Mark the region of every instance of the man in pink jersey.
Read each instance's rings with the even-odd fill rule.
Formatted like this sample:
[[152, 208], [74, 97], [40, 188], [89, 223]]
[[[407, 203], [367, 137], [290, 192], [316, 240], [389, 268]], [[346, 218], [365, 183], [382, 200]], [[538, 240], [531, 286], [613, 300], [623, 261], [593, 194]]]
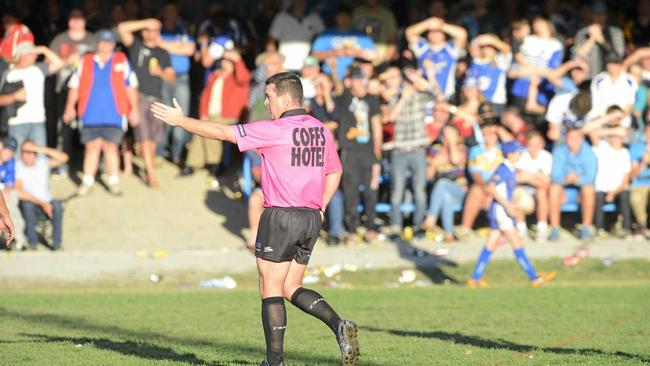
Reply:
[[324, 209], [337, 189], [342, 175], [342, 169], [333, 138], [321, 122], [311, 116], [302, 108], [303, 90], [299, 77], [292, 73], [278, 73], [267, 79], [265, 89], [266, 98], [265, 103], [271, 117], [271, 121], [262, 121], [244, 125], [226, 126], [185, 117], [176, 100], [173, 107], [158, 103], [153, 104], [151, 111], [156, 117], [173, 126], [179, 126], [200, 136], [236, 143], [241, 151], [256, 149], [262, 160], [262, 171], [261, 184], [264, 197], [264, 209], [258, 229], [255, 248], [260, 279], [260, 293], [262, 300], [262, 320], [267, 346], [267, 355], [261, 366], [285, 365], [283, 358], [283, 341], [287, 322], [284, 298], [303, 311], [323, 321], [335, 334], [341, 350], [343, 366], [355, 365], [359, 355], [356, 323], [341, 319], [329, 304], [317, 292], [302, 287], [303, 276], [321, 227]]

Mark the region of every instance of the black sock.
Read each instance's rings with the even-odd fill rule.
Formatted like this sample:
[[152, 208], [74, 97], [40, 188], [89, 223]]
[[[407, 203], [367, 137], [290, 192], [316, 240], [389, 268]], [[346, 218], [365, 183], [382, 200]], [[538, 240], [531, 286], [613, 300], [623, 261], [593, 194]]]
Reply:
[[283, 341], [287, 322], [286, 311], [283, 297], [271, 297], [262, 300], [262, 322], [266, 341], [267, 351], [267, 360], [271, 366], [275, 366], [280, 365], [283, 361]]
[[312, 290], [301, 287], [296, 290], [292, 296], [291, 303], [306, 313], [311, 315], [319, 319], [329, 326], [336, 336], [338, 330], [338, 325], [341, 319], [334, 310], [324, 299], [320, 294]]

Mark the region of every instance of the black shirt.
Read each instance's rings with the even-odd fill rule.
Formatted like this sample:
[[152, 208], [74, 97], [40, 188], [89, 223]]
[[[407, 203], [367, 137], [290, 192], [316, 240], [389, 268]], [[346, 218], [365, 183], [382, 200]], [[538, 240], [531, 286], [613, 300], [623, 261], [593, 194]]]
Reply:
[[334, 113], [335, 121], [339, 123], [336, 133], [337, 140], [341, 149], [352, 149], [367, 152], [372, 154], [374, 146], [373, 141], [373, 134], [371, 118], [380, 114], [380, 110], [379, 103], [376, 97], [368, 95], [361, 98], [354, 97], [347, 89], [344, 94], [335, 100], [336, 106]]
[[171, 61], [168, 52], [159, 47], [148, 47], [143, 44], [142, 40], [136, 37], [132, 45], [128, 49], [128, 54], [131, 65], [137, 77], [140, 92], [146, 95], [160, 98], [162, 89], [162, 79], [151, 75], [149, 69], [150, 65], [157, 63], [163, 69], [171, 67]]

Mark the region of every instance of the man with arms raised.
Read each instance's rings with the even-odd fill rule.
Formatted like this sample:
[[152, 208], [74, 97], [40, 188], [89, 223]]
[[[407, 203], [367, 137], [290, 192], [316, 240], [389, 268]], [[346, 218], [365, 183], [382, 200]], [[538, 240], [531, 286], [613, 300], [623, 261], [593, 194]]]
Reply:
[[236, 143], [241, 151], [256, 149], [262, 158], [262, 174], [261, 183], [264, 196], [264, 209], [258, 229], [255, 250], [260, 278], [260, 293], [262, 300], [262, 320], [267, 346], [267, 354], [262, 366], [285, 365], [283, 358], [283, 342], [286, 325], [286, 313], [283, 296], [300, 309], [324, 322], [335, 333], [342, 353], [343, 365], [356, 365], [359, 353], [356, 324], [348, 320], [342, 320], [320, 294], [302, 287], [302, 279], [322, 223], [323, 211], [338, 187], [342, 173], [341, 165], [332, 136], [321, 122], [312, 117], [301, 107], [303, 94], [299, 77], [292, 73], [279, 73], [266, 80], [265, 101], [271, 120], [242, 125], [226, 126], [184, 117], [181, 109], [174, 100], [174, 108], [157, 102], [151, 108], [154, 116], [171, 125], [178, 126], [201, 136]]

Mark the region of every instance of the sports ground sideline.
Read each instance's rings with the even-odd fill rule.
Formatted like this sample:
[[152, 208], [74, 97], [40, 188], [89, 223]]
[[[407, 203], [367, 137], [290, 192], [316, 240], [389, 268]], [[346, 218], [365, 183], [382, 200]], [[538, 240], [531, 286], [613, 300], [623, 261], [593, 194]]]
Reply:
[[[71, 281], [94, 281], [126, 274], [137, 277], [157, 273], [196, 271], [207, 274], [223, 275], [248, 272], [255, 270], [255, 260], [249, 252], [242, 250], [243, 236], [247, 234], [244, 202], [227, 199], [221, 192], [209, 189], [206, 172], [198, 172], [190, 178], [176, 178], [177, 170], [170, 164], [164, 163], [158, 168], [162, 187], [157, 191], [150, 190], [136, 177], [123, 178], [124, 197], [111, 198], [99, 184], [88, 197], [67, 200], [64, 221], [64, 251], [52, 252], [42, 247], [36, 252], [0, 252], [0, 281], [12, 282], [16, 279]], [[442, 263], [457, 264], [475, 261], [484, 240], [478, 235], [469, 240], [451, 245], [446, 245], [423, 239], [410, 243], [385, 241], [377, 244], [328, 247], [321, 241], [317, 245], [310, 265], [350, 264], [360, 268], [415, 268]], [[642, 240], [625, 241], [616, 239], [607, 239], [590, 244], [590, 255], [595, 258], [613, 260], [650, 258], [650, 243]], [[567, 232], [563, 232], [561, 242], [541, 244], [531, 242], [526, 246], [531, 259], [561, 258], [571, 255], [582, 244]], [[73, 181], [67, 178], [52, 181], [55, 196], [62, 199], [73, 196], [75, 188]], [[505, 245], [496, 252], [494, 258], [512, 258], [511, 250]]]

